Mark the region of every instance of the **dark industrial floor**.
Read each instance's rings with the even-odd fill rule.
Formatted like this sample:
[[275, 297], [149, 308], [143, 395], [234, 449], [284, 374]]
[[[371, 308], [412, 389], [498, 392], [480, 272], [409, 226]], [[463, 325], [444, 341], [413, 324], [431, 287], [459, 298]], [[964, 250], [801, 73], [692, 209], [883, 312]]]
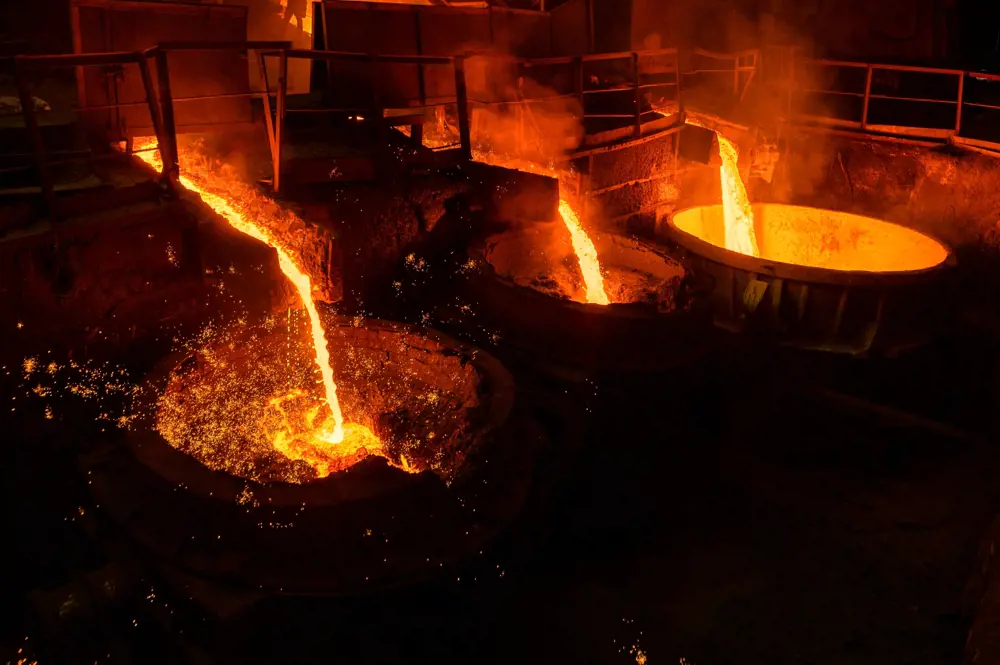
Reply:
[[[485, 662], [702, 663], [934, 664], [960, 662], [969, 619], [963, 615], [963, 590], [972, 572], [977, 544], [994, 513], [997, 460], [988, 442], [994, 359], [965, 340], [942, 343], [901, 360], [872, 362], [724, 348], [690, 368], [666, 374], [562, 381], [546, 377], [522, 361], [507, 359], [518, 380], [520, 401], [546, 431], [550, 441], [537, 462], [534, 494], [519, 521], [492, 549], [432, 583], [364, 598], [289, 600], [262, 603], [248, 618], [232, 619], [229, 638], [217, 627], [192, 641], [230, 640], [230, 662], [450, 663]], [[69, 618], [39, 591], [68, 588], [89, 573], [118, 565], [88, 533], [92, 507], [74, 458], [103, 436], [82, 406], [69, 405], [52, 421], [22, 399], [13, 413], [4, 413], [3, 527], [8, 536], [4, 599], [3, 657], [10, 662], [186, 662], [192, 654], [176, 646], [193, 638], [166, 633], [152, 617], [153, 606], [177, 595], [130, 578], [120, 602], [85, 619]], [[4, 393], [17, 396], [18, 368], [7, 362]], [[872, 400], [935, 420], [928, 422], [871, 405]], [[228, 626], [193, 613], [187, 623]], [[829, 390], [860, 396], [846, 401]]]

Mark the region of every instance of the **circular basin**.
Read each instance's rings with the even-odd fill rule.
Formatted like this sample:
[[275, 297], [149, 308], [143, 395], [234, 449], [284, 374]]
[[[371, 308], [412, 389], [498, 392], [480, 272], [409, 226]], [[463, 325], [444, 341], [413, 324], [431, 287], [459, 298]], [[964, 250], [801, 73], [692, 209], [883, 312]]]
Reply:
[[899, 225], [869, 217], [818, 208], [777, 204], [757, 204], [752, 207], [760, 257], [750, 256], [726, 249], [722, 205], [696, 207], [676, 212], [659, 227], [658, 234], [680, 248], [685, 264], [699, 276], [710, 280], [712, 309], [717, 326], [739, 332], [752, 329], [784, 344], [860, 355], [877, 350], [891, 354], [922, 344], [937, 334], [947, 319], [947, 274], [956, 261], [947, 248], [933, 238]]

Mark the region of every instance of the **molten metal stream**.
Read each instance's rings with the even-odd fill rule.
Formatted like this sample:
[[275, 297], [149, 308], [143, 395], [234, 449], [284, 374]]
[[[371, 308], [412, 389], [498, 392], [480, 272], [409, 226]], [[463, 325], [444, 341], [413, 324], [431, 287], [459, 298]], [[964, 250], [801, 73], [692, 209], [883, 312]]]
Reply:
[[608, 305], [610, 301], [604, 287], [604, 282], [596, 249], [592, 241], [583, 228], [577, 215], [567, 201], [559, 200], [559, 212], [571, 236], [572, 244], [580, 266], [586, 288], [586, 299], [588, 303]]
[[[584, 280], [586, 302], [594, 304], [608, 305], [610, 300], [605, 290], [603, 277], [596, 249], [593, 242], [584, 229], [577, 214], [565, 199], [559, 199], [559, 213], [570, 235], [573, 248]], [[473, 150], [475, 161], [531, 173], [535, 173], [559, 179], [559, 172], [553, 169], [528, 160], [499, 155], [491, 151]]]
[[756, 257], [760, 256], [754, 225], [754, 217], [747, 193], [738, 169], [738, 152], [734, 144], [717, 131], [717, 137], [721, 161], [720, 174], [725, 231], [725, 249]]
[[[308, 276], [302, 272], [288, 254], [265, 230], [247, 219], [223, 197], [206, 191], [191, 179], [181, 175], [179, 179], [180, 184], [193, 193], [237, 230], [274, 248], [278, 255], [280, 269], [295, 287], [308, 314], [310, 323], [316, 364], [320, 370], [325, 392], [325, 399], [331, 411], [333, 427], [324, 429], [318, 436], [327, 443], [341, 443], [344, 439], [344, 425], [324, 330], [314, 301], [311, 294], [311, 283]], [[141, 159], [158, 171], [163, 167], [158, 150], [135, 153]], [[155, 144], [155, 140], [147, 140], [150, 147]]]
[[[721, 162], [720, 171], [720, 179], [724, 221], [725, 241], [725, 249], [755, 257], [760, 256], [754, 224], [754, 217], [747, 193], [738, 168], [738, 151], [735, 144], [716, 130], [716, 134]], [[693, 118], [689, 118], [685, 121], [692, 126], [707, 127]], [[665, 116], [669, 114], [659, 112]]]

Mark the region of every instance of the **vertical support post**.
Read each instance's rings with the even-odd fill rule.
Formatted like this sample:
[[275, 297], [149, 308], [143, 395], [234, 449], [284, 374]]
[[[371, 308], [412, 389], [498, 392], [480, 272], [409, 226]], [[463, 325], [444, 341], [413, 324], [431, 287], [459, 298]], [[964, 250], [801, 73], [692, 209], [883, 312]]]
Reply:
[[41, 183], [42, 190], [46, 203], [48, 215], [55, 218], [56, 210], [53, 180], [48, 166], [44, 142], [36, 116], [34, 102], [28, 83], [25, 78], [19, 59], [15, 59], [15, 78], [23, 115], [32, 143], [36, 166]]
[[489, 43], [491, 48], [495, 48], [496, 44], [495, 37], [495, 30], [493, 18], [493, 9], [492, 5], [488, 5], [486, 9], [487, 13], [489, 32]]
[[595, 39], [594, 14], [594, 8], [593, 6], [594, 0], [586, 0], [587, 4], [587, 18], [588, 40], [588, 53], [595, 53], [596, 46]]
[[[325, 3], [321, 1], [317, 3], [321, 10], [321, 19], [323, 30], [323, 48], [326, 50], [337, 50], [333, 47], [327, 10]], [[335, 80], [333, 68], [333, 61], [325, 60], [324, 65], [327, 87], [325, 93], [329, 103], [333, 104], [335, 100], [334, 94], [335, 88]]]
[[733, 86], [733, 94], [734, 98], [739, 97], [739, 88], [741, 59], [741, 55], [736, 55], [734, 59]]
[[525, 150], [525, 101], [519, 90], [518, 98], [518, 102], [516, 107], [517, 111], [517, 130], [516, 135], [517, 157], [523, 157]]
[[680, 123], [684, 121], [684, 106], [682, 96], [682, 80], [680, 68], [680, 52], [676, 50], [674, 54], [675, 62], [675, 79], [676, 99], [678, 110], [678, 115], [680, 119]]
[[257, 50], [257, 58], [259, 71], [265, 92], [269, 95], [270, 93], [269, 79], [267, 73], [265, 56], [263, 51]]
[[466, 161], [472, 161], [472, 152], [467, 89], [465, 73], [465, 56], [460, 55], [454, 57], [454, 70], [459, 130], [462, 158]]
[[793, 114], [793, 92], [795, 80], [795, 53], [793, 49], [788, 55], [788, 115], [787, 122], [791, 122]]
[[[426, 83], [424, 66], [421, 61], [417, 66], [418, 89], [419, 99], [422, 113], [426, 118]], [[413, 10], [415, 25], [415, 34], [417, 55], [423, 55], [422, 46], [420, 12], [415, 5]], [[411, 125], [411, 141], [418, 147], [422, 146], [423, 136], [423, 123]], [[490, 10], [491, 33], [492, 35], [492, 13]]]
[[582, 56], [578, 56], [574, 58], [574, 89], [580, 108], [579, 117], [581, 126], [583, 126], [586, 115], [584, 84], [584, 61]]
[[866, 81], [863, 101], [863, 105], [861, 123], [861, 129], [863, 130], [867, 129], [869, 106], [873, 71], [872, 64], [867, 65]]
[[577, 56], [573, 59], [574, 67], [574, 75], [575, 79], [574, 84], [574, 90], [581, 108], [581, 113], [583, 112], [584, 104], [584, 61], [582, 56]]
[[[516, 139], [517, 153], [517, 157], [523, 157], [525, 150], [525, 127], [526, 101], [523, 91], [523, 71], [520, 69], [516, 69], [518, 74], [517, 79], [516, 109], [517, 125]], [[514, 66], [520, 68], [520, 64]]]
[[961, 125], [963, 106], [965, 71], [958, 73], [958, 87], [957, 102], [955, 126], [955, 136], [959, 136], [961, 129]]
[[262, 96], [262, 102], [270, 153], [273, 167], [275, 156], [275, 130], [271, 104], [269, 83], [266, 71], [266, 65], [264, 53], [259, 50], [256, 55], [257, 62], [264, 88]]
[[588, 155], [588, 163], [586, 175], [581, 175], [581, 180], [579, 188], [579, 212], [581, 224], [586, 228], [589, 222], [588, 215], [589, 202], [592, 186], [592, 180], [594, 164], [594, 153]]
[[641, 124], [642, 103], [640, 83], [639, 64], [639, 56], [637, 52], [632, 52], [632, 66], [634, 79], [633, 83], [634, 103], [634, 138], [640, 138], [642, 129]]
[[[137, 54], [136, 61], [144, 88], [151, 121], [158, 145], [162, 145], [165, 141], [164, 137], [162, 113], [153, 83], [146, 54]], [[126, 139], [126, 153], [131, 156], [133, 148], [133, 137], [129, 135]]]
[[377, 143], [376, 147], [377, 163], [379, 168], [386, 166], [386, 157], [388, 153], [386, 126], [383, 109], [381, 103], [380, 78], [377, 55], [369, 55], [369, 76], [372, 89], [372, 101], [371, 120], [375, 123], [376, 137]]
[[[75, 5], [71, 7], [71, 16], [73, 47], [73, 53], [83, 53], [84, 51], [82, 44], [82, 35], [80, 23], [80, 7]], [[77, 92], [77, 101], [80, 107], [86, 107], [90, 105], [87, 96], [86, 83], [84, 77], [85, 68], [82, 66], [74, 66], [76, 80]]]
[[753, 162], [753, 158], [756, 148], [760, 130], [760, 126], [755, 124], [753, 127], [748, 158], [744, 160], [746, 164], [742, 170], [742, 178], [744, 183], [750, 183], [750, 176]]
[[166, 51], [159, 49], [155, 53], [155, 58], [161, 111], [163, 122], [163, 141], [159, 143], [159, 147], [163, 169], [163, 175], [171, 186], [176, 183], [179, 173], [177, 142], [173, 102], [170, 83], [170, 78]]
[[283, 49], [279, 54], [279, 77], [278, 81], [275, 138], [273, 156], [273, 189], [275, 193], [279, 193], [281, 184], [281, 161], [282, 145], [286, 116], [287, 92], [287, 52]]
[[[122, 124], [119, 94], [119, 79], [117, 74], [120, 70], [117, 66], [106, 69], [103, 77], [106, 94], [106, 103], [112, 104], [113, 108], [109, 114], [113, 116], [113, 125], [117, 136], [121, 134]], [[112, 11], [103, 11], [103, 43], [109, 52], [115, 52], [114, 37], [114, 32], [112, 28]]]
[[673, 133], [673, 171], [672, 169], [673, 177], [673, 181], [676, 186], [678, 183], [678, 168], [679, 158], [680, 132]]
[[[414, 146], [420, 148], [423, 144], [423, 131], [424, 127], [423, 123], [419, 123], [410, 125], [411, 142]], [[426, 109], [423, 110], [426, 114]]]
[[555, 31], [553, 16], [550, 12], [547, 16], [548, 20], [548, 52], [551, 53], [554, 51], [554, 29]]

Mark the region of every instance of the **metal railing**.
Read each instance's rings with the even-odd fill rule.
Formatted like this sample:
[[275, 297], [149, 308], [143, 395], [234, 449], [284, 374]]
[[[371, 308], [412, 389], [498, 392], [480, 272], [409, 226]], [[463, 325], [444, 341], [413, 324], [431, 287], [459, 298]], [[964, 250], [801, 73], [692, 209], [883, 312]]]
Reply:
[[[244, 99], [261, 98], [266, 110], [270, 108], [271, 93], [268, 89], [264, 53], [279, 49], [288, 50], [292, 43], [285, 41], [199, 42], [162, 42], [144, 51], [145, 56], [154, 59], [156, 66], [162, 133], [157, 133], [164, 176], [173, 184], [179, 174], [178, 147], [174, 105], [179, 102], [201, 101], [211, 99]], [[172, 52], [208, 52], [212, 51], [234, 51], [243, 53], [256, 52], [260, 74], [266, 90], [239, 93], [204, 95], [173, 98], [168, 56]], [[265, 116], [268, 123], [269, 137], [271, 136], [270, 113], [266, 112]], [[287, 71], [282, 75], [287, 79]]]
[[[990, 130], [1000, 118], [1000, 75], [953, 69], [887, 64], [879, 64], [823, 59], [797, 58], [792, 55], [784, 81], [768, 83], [783, 88], [787, 118], [793, 122], [814, 124], [835, 128], [916, 139], [942, 141], [1000, 152], [1000, 132]], [[973, 136], [981, 130], [986, 130], [986, 136]]]
[[732, 65], [724, 67], [716, 66], [705, 68], [693, 67], [683, 72], [682, 76], [693, 77], [708, 74], [719, 77], [732, 77], [731, 91], [734, 98], [740, 102], [744, 99], [747, 91], [757, 75], [760, 53], [759, 49], [749, 49], [741, 51], [728, 53], [710, 51], [704, 49], [696, 48], [691, 51], [691, 55], [695, 58], [705, 59], [714, 62], [723, 62], [732, 61]]
[[[278, 57], [279, 69], [274, 117], [269, 105], [270, 90], [265, 91], [265, 119], [271, 151], [273, 171], [273, 189], [280, 192], [284, 140], [288, 115], [298, 113], [329, 114], [365, 112], [374, 121], [378, 137], [377, 152], [385, 147], [389, 119], [385, 116], [386, 104], [382, 102], [378, 80], [379, 65], [387, 64], [418, 65], [420, 72], [425, 65], [445, 65], [454, 68], [454, 98], [436, 98], [429, 104], [423, 85], [423, 76], [420, 76], [420, 106], [406, 106], [413, 111], [456, 104], [459, 129], [459, 153], [462, 159], [471, 160], [472, 156], [468, 100], [465, 72], [465, 56], [445, 57], [402, 55], [378, 55], [358, 53], [285, 48], [260, 54], [262, 77], [268, 87], [263, 61], [264, 56]], [[288, 88], [287, 81], [288, 61], [291, 57], [316, 61], [350, 63], [362, 63], [367, 67], [371, 93], [368, 105], [347, 107], [327, 106], [322, 108], [288, 109]]]
[[[113, 52], [109, 53], [40, 55], [19, 55], [12, 58], [21, 114], [31, 142], [33, 165], [19, 165], [0, 169], [0, 173], [35, 170], [39, 179], [47, 213], [52, 217], [60, 216], [56, 198], [52, 167], [64, 165], [95, 162], [101, 160], [118, 158], [117, 153], [93, 154], [87, 150], [85, 155], [52, 160], [45, 143], [28, 75], [49, 68], [72, 67], [79, 70], [85, 67], [109, 67], [133, 64], [138, 67], [144, 89], [145, 101], [135, 103], [144, 105], [148, 108], [154, 130], [159, 138], [163, 135], [156, 95], [146, 55], [139, 52]], [[75, 112], [90, 112], [117, 108], [120, 104], [106, 104], [74, 107]]]
[[[629, 120], [632, 128], [631, 137], [618, 135], [612, 140], [633, 142], [643, 136], [644, 126], [663, 117], [672, 117], [675, 125], [683, 122], [686, 101], [683, 92], [685, 85], [703, 87], [705, 77], [732, 81], [730, 90], [733, 101], [741, 101], [754, 78], [759, 54], [756, 50], [733, 53], [721, 53], [699, 50], [692, 53], [705, 58], [732, 62], [731, 67], [719, 66], [681, 69], [681, 52], [674, 48], [533, 59], [519, 58], [502, 54], [478, 52], [469, 55], [516, 66], [517, 71], [508, 78], [519, 81], [515, 97], [503, 99], [469, 98], [472, 107], [513, 106], [519, 128], [518, 135], [524, 136], [525, 109], [533, 106], [572, 100], [576, 100], [580, 120], [586, 129], [591, 129], [589, 120]], [[543, 96], [526, 96], [520, 83], [525, 78], [544, 80], [539, 70], [546, 70], [549, 79], [558, 79], [560, 85], [549, 86], [551, 94]], [[661, 132], [661, 123], [653, 126]], [[595, 128], [597, 135], [604, 131]]]
[[[77, 159], [51, 160], [44, 144], [25, 72], [30, 69], [56, 67], [82, 67], [133, 64], [139, 68], [145, 100], [76, 108], [82, 112], [146, 106], [161, 154], [163, 179], [172, 186], [180, 173], [175, 104], [214, 99], [261, 99], [274, 176], [274, 191], [282, 189], [283, 148], [287, 138], [288, 114], [306, 113], [329, 114], [363, 112], [375, 121], [379, 140], [377, 151], [385, 148], [388, 125], [386, 110], [400, 105], [383, 101], [378, 83], [382, 65], [416, 65], [419, 98], [405, 103], [404, 108], [422, 113], [431, 108], [455, 106], [458, 120], [457, 156], [464, 160], [472, 159], [471, 109], [477, 105], [508, 104], [526, 105], [564, 98], [578, 99], [582, 119], [630, 119], [635, 140], [642, 136], [643, 114], [677, 115], [677, 124], [683, 120], [683, 83], [687, 77], [700, 74], [733, 76], [733, 95], [742, 97], [753, 78], [757, 59], [756, 51], [723, 55], [699, 50], [696, 55], [734, 62], [732, 67], [682, 71], [678, 49], [667, 49], [596, 54], [568, 57], [527, 59], [495, 54], [470, 54], [454, 57], [400, 55], [293, 49], [288, 42], [164, 42], [140, 52], [30, 56], [13, 57], [23, 118], [31, 141], [34, 165], [18, 166], [8, 170], [37, 170], [50, 214], [56, 210], [55, 189], [50, 166], [107, 157], [99, 154]], [[264, 89], [244, 92], [174, 97], [168, 55], [180, 51], [225, 51], [254, 52]], [[293, 58], [334, 63], [353, 63], [365, 66], [371, 89], [370, 99], [360, 106], [293, 109], [288, 106], [288, 60]], [[547, 67], [571, 67], [571, 89], [554, 95], [529, 97], [519, 89], [515, 100], [469, 99], [465, 66], [470, 57], [497, 58], [519, 67], [521, 74]], [[426, 67], [449, 66], [453, 73], [453, 94], [429, 99], [425, 85]], [[589, 101], [614, 94], [627, 95], [632, 105], [627, 113], [592, 110]], [[278, 58], [278, 79], [274, 91], [268, 81], [267, 57]], [[645, 93], [662, 90], [664, 103], [644, 105]], [[337, 86], [336, 78], [328, 75], [328, 86]], [[127, 152], [131, 152], [131, 135], [127, 136]], [[420, 130], [420, 123], [413, 122], [414, 131]]]
[[[653, 89], [673, 89], [674, 102], [670, 112], [675, 113], [680, 110], [680, 77], [675, 48], [653, 51], [640, 51], [529, 59], [487, 52], [470, 53], [469, 57], [482, 58], [507, 64], [518, 69], [511, 79], [520, 81], [533, 70], [546, 69], [559, 71], [562, 84], [552, 89], [553, 94], [538, 96], [525, 95], [522, 86], [518, 84], [514, 98], [494, 99], [471, 98], [470, 105], [481, 107], [508, 105], [518, 107], [575, 100], [579, 107], [581, 120], [594, 119], [632, 119], [636, 137], [641, 133], [641, 118], [644, 113], [659, 110], [655, 108], [644, 110], [642, 103], [642, 92]], [[608, 94], [628, 95], [633, 109], [627, 113], [595, 112], [588, 109], [588, 99], [598, 99]], [[641, 58], [670, 57], [672, 61], [668, 74], [674, 78], [668, 81], [642, 80]], [[587, 69], [592, 63], [606, 63], [610, 65], [603, 73], [598, 67]], [[524, 112], [520, 111], [517, 118], [518, 123], [524, 124]], [[606, 82], [610, 71], [618, 82]], [[627, 72], [627, 79], [620, 76], [623, 70]], [[615, 68], [615, 64], [624, 65]]]
[[[379, 139], [377, 151], [386, 146], [387, 109], [400, 107], [400, 103], [387, 103], [381, 98], [379, 68], [384, 65], [416, 65], [417, 97], [404, 103], [401, 108], [422, 113], [431, 108], [456, 106], [458, 121], [457, 155], [464, 160], [472, 159], [471, 112], [472, 107], [502, 104], [527, 105], [561, 99], [578, 99], [582, 119], [632, 119], [634, 139], [642, 135], [643, 114], [676, 115], [679, 124], [683, 117], [682, 89], [684, 77], [702, 74], [732, 76], [734, 97], [742, 98], [754, 76], [758, 55], [756, 51], [723, 54], [697, 50], [696, 55], [733, 62], [732, 68], [717, 68], [681, 70], [678, 49], [668, 49], [592, 54], [582, 56], [528, 59], [493, 53], [470, 53], [460, 56], [435, 56], [379, 54], [319, 50], [295, 49], [284, 43], [251, 42], [211, 44], [196, 43], [164, 43], [146, 52], [156, 59], [165, 139], [164, 172], [172, 177], [176, 176], [176, 131], [173, 121], [172, 103], [184, 100], [171, 98], [169, 74], [165, 64], [166, 53], [173, 50], [211, 50], [226, 49], [255, 50], [264, 90], [246, 94], [262, 100], [273, 171], [273, 189], [281, 190], [288, 115], [293, 114], [363, 114], [375, 122]], [[524, 73], [546, 67], [572, 67], [573, 91], [538, 97], [525, 96], [519, 88], [516, 99], [470, 99], [466, 79], [466, 62], [475, 57], [484, 57], [515, 65]], [[333, 93], [338, 85], [329, 64], [336, 63], [361, 65], [370, 86], [369, 100], [359, 105], [288, 108], [288, 59], [321, 61], [327, 64], [327, 92]], [[429, 98], [426, 91], [427, 67], [450, 66], [453, 71], [453, 95]], [[630, 94], [632, 107], [628, 113], [607, 113], [588, 111], [588, 99], [612, 93]], [[643, 105], [643, 94], [656, 89], [669, 91], [669, 99], [660, 107]], [[602, 83], [601, 68], [606, 63], [619, 74], [625, 70], [628, 75], [614, 84]], [[270, 57], [278, 59], [278, 78], [275, 90], [271, 90], [264, 59]], [[420, 132], [420, 123], [413, 123], [414, 132]], [[625, 64], [615, 70], [614, 64]]]

